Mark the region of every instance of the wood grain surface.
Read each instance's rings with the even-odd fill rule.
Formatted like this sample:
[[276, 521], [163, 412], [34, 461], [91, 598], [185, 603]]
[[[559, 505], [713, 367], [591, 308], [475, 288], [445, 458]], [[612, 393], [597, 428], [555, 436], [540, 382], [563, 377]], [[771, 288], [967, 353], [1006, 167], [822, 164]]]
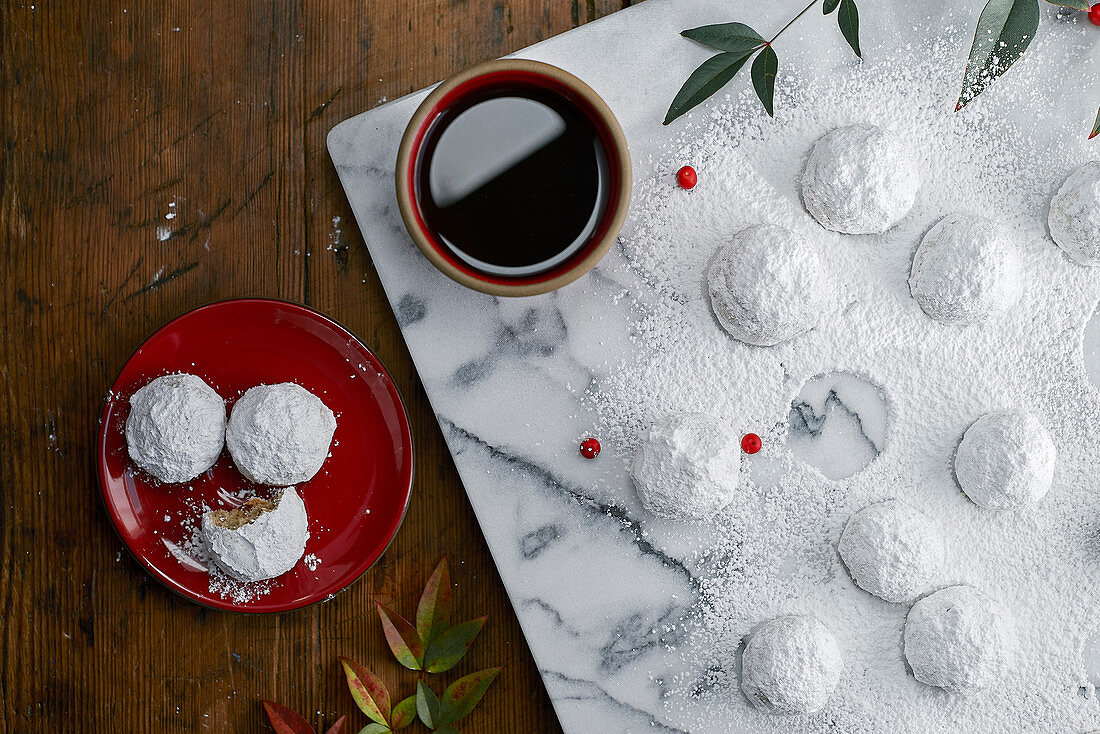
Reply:
[[[258, 700], [273, 698], [327, 725], [346, 712], [352, 733], [365, 725], [340, 677], [337, 655], [348, 655], [380, 671], [396, 695], [411, 694], [417, 677], [391, 663], [371, 604], [375, 599], [410, 613], [421, 585], [440, 555], [450, 555], [459, 617], [490, 613], [490, 623], [455, 675], [502, 663], [506, 671], [461, 727], [463, 732], [554, 732], [558, 724], [326, 153], [324, 136], [337, 121], [446, 77], [471, 64], [508, 53], [630, 4], [621, 0], [316, 0], [307, 2], [14, 0], [0, 3], [0, 218], [3, 303], [0, 342], [3, 395], [0, 404], [0, 624], [2, 631], [0, 732], [270, 732]], [[277, 297], [310, 305], [345, 324], [381, 356], [407, 400], [418, 450], [413, 500], [403, 528], [382, 560], [352, 588], [329, 603], [286, 615], [248, 617], [211, 612], [177, 598], [147, 577], [122, 547], [102, 507], [95, 473], [94, 442], [104, 394], [131, 351], [162, 323], [203, 303], [242, 295]]]

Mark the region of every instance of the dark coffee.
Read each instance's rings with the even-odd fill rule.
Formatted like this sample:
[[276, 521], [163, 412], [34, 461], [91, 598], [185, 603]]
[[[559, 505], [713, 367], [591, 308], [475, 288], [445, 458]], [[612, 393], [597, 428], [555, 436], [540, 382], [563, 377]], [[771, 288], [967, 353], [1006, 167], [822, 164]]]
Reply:
[[416, 195], [426, 225], [453, 254], [472, 268], [495, 275], [520, 276], [543, 272], [561, 263], [582, 248], [598, 230], [607, 207], [609, 182], [608, 156], [597, 130], [581, 110], [554, 93], [524, 88], [498, 88], [466, 100], [441, 114], [426, 134], [422, 147]]

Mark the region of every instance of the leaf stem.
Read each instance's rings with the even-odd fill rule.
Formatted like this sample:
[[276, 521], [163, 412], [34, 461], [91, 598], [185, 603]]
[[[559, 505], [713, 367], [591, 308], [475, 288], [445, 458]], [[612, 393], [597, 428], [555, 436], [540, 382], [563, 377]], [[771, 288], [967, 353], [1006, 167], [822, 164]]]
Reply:
[[808, 11], [817, 4], [818, 0], [813, 0], [809, 4], [790, 21], [777, 32], [773, 38], [767, 41], [765, 45], [770, 45], [786, 30]]

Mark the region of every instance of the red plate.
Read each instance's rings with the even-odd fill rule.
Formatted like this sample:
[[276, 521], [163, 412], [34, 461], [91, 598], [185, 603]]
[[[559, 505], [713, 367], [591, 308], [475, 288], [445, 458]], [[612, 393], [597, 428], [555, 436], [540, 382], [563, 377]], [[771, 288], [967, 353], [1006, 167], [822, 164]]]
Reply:
[[[352, 334], [323, 315], [297, 304], [261, 299], [239, 299], [202, 306], [168, 323], [145, 341], [124, 366], [109, 395], [102, 415], [98, 446], [98, 466], [106, 507], [121, 537], [135, 557], [168, 588], [192, 600], [217, 609], [253, 613], [285, 612], [323, 600], [349, 586], [381, 556], [400, 526], [410, 498], [413, 468], [413, 446], [407, 415], [397, 389], [378, 358]], [[304, 552], [319, 559], [312, 570], [303, 559], [289, 573], [266, 583], [268, 593], [250, 598], [228, 598], [211, 587], [209, 574], [178, 559], [170, 548], [184, 543], [204, 504], [214, 508], [239, 504], [245, 498], [228, 493], [269, 491], [249, 483], [236, 469], [225, 450], [211, 469], [188, 484], [163, 485], [136, 467], [128, 457], [123, 430], [132, 393], [159, 375], [187, 371], [203, 378], [230, 404], [247, 388], [262, 383], [295, 382], [319, 396], [338, 417], [330, 455], [314, 479], [296, 486], [308, 511], [310, 536]]]

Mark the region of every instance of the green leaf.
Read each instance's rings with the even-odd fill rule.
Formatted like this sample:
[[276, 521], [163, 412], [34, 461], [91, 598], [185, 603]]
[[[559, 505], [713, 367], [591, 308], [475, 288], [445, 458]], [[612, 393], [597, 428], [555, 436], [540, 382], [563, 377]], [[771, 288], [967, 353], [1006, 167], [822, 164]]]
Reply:
[[466, 653], [487, 620], [487, 615], [457, 625], [449, 629], [427, 646], [424, 661], [424, 669], [430, 673], [438, 673], [447, 671], [456, 665]]
[[491, 683], [501, 671], [500, 666], [476, 672], [463, 677], [454, 682], [445, 690], [441, 699], [442, 711], [442, 724], [451, 724], [466, 716], [474, 707], [483, 696]]
[[751, 52], [743, 53], [735, 53], [725, 52], [712, 57], [699, 66], [689, 77], [677, 94], [670, 107], [663, 122], [666, 125], [701, 103], [720, 89], [733, 78], [751, 55]]
[[980, 15], [964, 76], [962, 91], [956, 107], [956, 111], [975, 98], [1018, 59], [1033, 39], [1039, 23], [1038, 0], [989, 0]]
[[353, 699], [360, 710], [373, 721], [382, 724], [386, 724], [390, 716], [390, 695], [383, 682], [369, 669], [349, 659], [341, 657], [340, 661], [343, 667]]
[[[862, 59], [858, 36], [858, 13], [854, 0], [841, 0], [839, 7], [838, 18], [838, 25], [844, 37], [858, 57]], [[1033, 3], [1038, 0], [1032, 0]]]
[[383, 724], [375, 723], [371, 723], [360, 730], [359, 734], [384, 734], [391, 731], [389, 727]]
[[1046, 0], [1050, 4], [1072, 8], [1087, 12], [1091, 9], [1089, 3], [1085, 0]]
[[840, 2], [840, 0], [824, 0], [823, 4], [822, 9], [824, 15], [829, 15], [836, 9]]
[[441, 704], [439, 699], [433, 691], [421, 681], [418, 681], [416, 695], [416, 709], [420, 719], [429, 729], [434, 729], [442, 723], [441, 718]]
[[346, 722], [346, 716], [342, 716], [327, 730], [326, 734], [341, 734], [343, 730], [344, 726]]
[[262, 699], [262, 704], [274, 729], [277, 734], [315, 734], [313, 727], [302, 717], [291, 709], [274, 702]]
[[1098, 110], [1097, 116], [1088, 139], [1092, 139], [1100, 135], [1100, 110]]
[[390, 725], [393, 730], [401, 729], [413, 723], [417, 717], [417, 710], [416, 706], [417, 696], [414, 694], [404, 699], [393, 707]]
[[757, 32], [750, 27], [741, 23], [733, 22], [721, 24], [708, 25], [682, 31], [680, 35], [721, 51], [737, 53], [752, 52], [766, 42]]
[[452, 602], [452, 590], [447, 559], [445, 555], [437, 565], [426, 584], [419, 601], [416, 613], [416, 630], [424, 643], [428, 644], [446, 629], [450, 621]]
[[400, 615], [376, 601], [376, 607], [383, 626], [383, 630], [388, 644], [398, 662], [407, 668], [414, 670], [421, 670], [425, 651], [424, 644], [415, 628]]
[[758, 54], [751, 68], [751, 77], [754, 88], [768, 115], [774, 117], [773, 106], [774, 87], [778, 66], [778, 59], [772, 47], [768, 45]]

